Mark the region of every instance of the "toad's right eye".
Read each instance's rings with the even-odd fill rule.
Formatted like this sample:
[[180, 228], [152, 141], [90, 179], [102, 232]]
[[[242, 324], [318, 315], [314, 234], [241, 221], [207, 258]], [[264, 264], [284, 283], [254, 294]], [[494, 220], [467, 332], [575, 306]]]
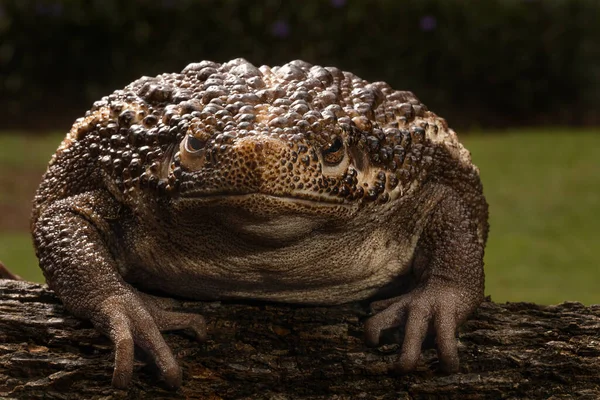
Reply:
[[205, 148], [206, 141], [199, 139], [192, 135], [187, 135], [185, 146], [185, 150], [191, 153], [195, 153]]
[[333, 166], [340, 164], [344, 157], [344, 146], [343, 141], [338, 136], [327, 148], [323, 148], [322, 151], [323, 159], [326, 165]]

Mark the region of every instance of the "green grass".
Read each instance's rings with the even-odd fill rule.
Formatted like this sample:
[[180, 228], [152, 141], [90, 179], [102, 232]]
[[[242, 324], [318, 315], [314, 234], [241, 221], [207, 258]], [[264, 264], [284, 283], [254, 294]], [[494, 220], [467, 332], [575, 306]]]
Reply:
[[[528, 301], [546, 304], [557, 303], [566, 300], [576, 300], [587, 304], [600, 303], [600, 292], [597, 288], [600, 277], [600, 228], [600, 130], [565, 130], [516, 130], [501, 133], [487, 132], [461, 135], [461, 139], [470, 150], [474, 161], [480, 168], [486, 196], [490, 204], [490, 235], [486, 253], [486, 291], [496, 301]], [[58, 145], [63, 134], [44, 136], [0, 136], [0, 169], [8, 165], [13, 168], [43, 168]], [[42, 280], [30, 242], [29, 234], [25, 232], [0, 233], [0, 259], [15, 272], [30, 280]], [[31, 199], [18, 199], [28, 203]]]
[[587, 304], [600, 303], [598, 284], [600, 280], [600, 228], [600, 131], [536, 131], [516, 130], [509, 133], [472, 135], [463, 139], [480, 169], [486, 196], [490, 205], [490, 235], [486, 253], [486, 291], [496, 301], [531, 301], [544, 304], [556, 303], [565, 300], [576, 300]]
[[3, 132], [0, 136], [0, 166], [5, 167], [33, 168], [44, 169], [50, 159], [50, 157], [58, 147], [66, 132], [60, 133], [54, 133], [39, 135], [22, 132]]
[[[27, 218], [33, 194], [30, 189], [36, 186], [52, 155], [56, 150], [65, 134], [55, 132], [42, 135], [38, 135], [21, 132], [3, 132], [0, 136], [0, 213], [9, 212], [18, 207], [24, 208], [23, 225], [28, 226]], [[0, 260], [13, 272], [28, 280], [42, 282], [44, 279], [35, 256], [29, 232], [25, 230], [11, 231], [6, 232], [0, 231]], [[5, 221], [13, 216], [0, 214], [0, 218]]]
[[0, 233], [0, 260], [13, 272], [30, 281], [44, 282], [44, 278], [41, 271], [38, 267], [38, 261], [35, 255], [32, 243], [31, 236], [27, 231], [22, 233]]

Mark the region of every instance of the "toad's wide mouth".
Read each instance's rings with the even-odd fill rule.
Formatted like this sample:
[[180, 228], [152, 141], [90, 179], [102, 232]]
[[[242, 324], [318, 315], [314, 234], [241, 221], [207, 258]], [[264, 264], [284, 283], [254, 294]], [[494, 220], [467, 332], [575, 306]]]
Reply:
[[265, 201], [284, 206], [301, 206], [313, 208], [330, 207], [352, 208], [352, 205], [342, 198], [324, 195], [302, 194], [296, 196], [292, 196], [288, 194], [278, 194], [255, 192], [246, 192], [242, 193], [234, 192], [221, 192], [197, 191], [184, 193], [180, 195], [179, 199], [185, 201], [192, 201], [207, 205], [225, 203], [252, 203], [258, 201]]
[[314, 234], [315, 230], [334, 229], [348, 221], [355, 215], [357, 207], [349, 204], [343, 204], [314, 200], [310, 200], [293, 197], [283, 197], [259, 193], [231, 194], [220, 193], [195, 197], [182, 197], [178, 200], [181, 206], [195, 210], [195, 215], [205, 220], [209, 219], [226, 231], [235, 232], [236, 236], [264, 243], [275, 244], [282, 244], [298, 240], [307, 235]]
[[177, 199], [180, 204], [197, 209], [202, 209], [206, 212], [220, 214], [237, 213], [249, 215], [254, 219], [261, 218], [268, 219], [283, 215], [301, 215], [307, 217], [321, 217], [327, 219], [349, 218], [360, 208], [358, 204], [345, 202], [340, 199], [303, 198], [259, 193], [203, 193], [197, 196], [182, 196]]

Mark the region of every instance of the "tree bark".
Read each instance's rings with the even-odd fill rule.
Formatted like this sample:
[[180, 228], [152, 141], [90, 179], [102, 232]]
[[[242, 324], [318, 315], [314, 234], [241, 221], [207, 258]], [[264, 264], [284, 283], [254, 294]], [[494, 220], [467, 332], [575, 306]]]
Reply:
[[152, 361], [145, 362], [143, 353], [137, 354], [133, 383], [127, 391], [111, 388], [113, 353], [110, 341], [96, 332], [90, 323], [70, 316], [47, 287], [22, 281], [0, 280], [0, 398], [41, 398], [64, 399], [101, 398], [298, 399], [411, 399], [434, 398], [466, 399], [515, 398], [600, 398], [600, 305], [586, 307], [579, 303], [569, 302], [554, 306], [544, 306], [528, 303], [497, 304], [486, 301], [461, 328], [459, 335], [461, 373], [449, 376], [438, 373], [435, 349], [425, 349], [417, 371], [407, 375], [395, 375], [391, 369], [399, 349], [397, 332], [389, 336], [388, 343], [375, 348], [365, 347], [362, 338], [362, 323], [368, 314], [368, 307], [362, 303], [334, 307], [299, 307], [286, 305], [183, 302], [180, 308], [203, 314], [209, 323], [209, 340], [204, 343], [196, 343], [190, 333], [178, 332], [165, 334], [166, 339], [182, 367], [184, 382], [179, 391], [169, 391], [159, 382]]

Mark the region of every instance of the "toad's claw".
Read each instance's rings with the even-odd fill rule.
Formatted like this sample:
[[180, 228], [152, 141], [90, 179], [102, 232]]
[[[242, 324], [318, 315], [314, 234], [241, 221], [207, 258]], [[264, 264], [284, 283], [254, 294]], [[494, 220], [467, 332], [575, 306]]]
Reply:
[[[404, 373], [414, 370], [421, 354], [421, 347], [428, 331], [432, 328], [436, 335], [437, 347], [441, 370], [450, 373], [458, 372], [459, 366], [456, 333], [459, 322], [457, 318], [457, 297], [450, 289], [442, 290], [421, 289], [396, 298], [394, 302], [385, 309], [369, 319], [365, 326], [365, 333], [367, 344], [378, 345], [381, 331], [405, 324], [405, 335], [397, 367], [399, 371]], [[375, 307], [386, 303], [378, 302]]]
[[148, 353], [155, 362], [167, 386], [174, 388], [181, 386], [182, 376], [180, 367], [160, 332], [162, 330], [169, 330], [189, 328], [193, 330], [197, 339], [202, 340], [206, 337], [206, 325], [203, 317], [195, 314], [190, 314], [168, 311], [157, 307], [157, 302], [150, 301], [132, 291], [119, 295], [110, 297], [104, 300], [93, 315], [92, 321], [99, 330], [110, 338], [115, 345], [115, 364], [112, 383], [115, 388], [126, 388], [130, 383], [132, 378], [134, 359], [134, 345], [138, 346]]

